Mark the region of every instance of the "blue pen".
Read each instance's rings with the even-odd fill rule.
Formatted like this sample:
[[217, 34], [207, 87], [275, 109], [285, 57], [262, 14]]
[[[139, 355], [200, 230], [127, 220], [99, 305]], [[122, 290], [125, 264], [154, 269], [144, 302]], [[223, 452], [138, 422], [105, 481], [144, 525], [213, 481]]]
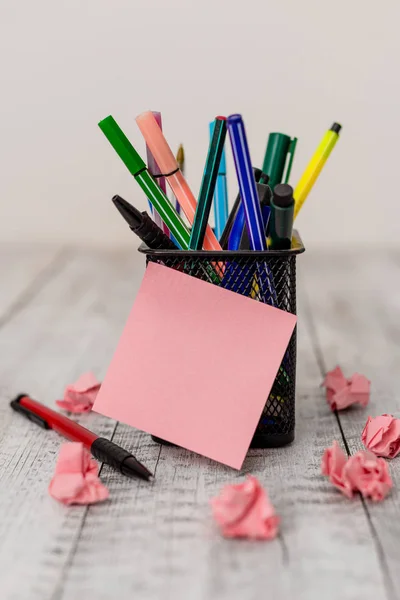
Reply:
[[[239, 184], [239, 188], [242, 200], [251, 249], [257, 251], [266, 251], [267, 247], [261, 208], [258, 197], [250, 156], [244, 124], [241, 115], [235, 114], [227, 117], [227, 124], [231, 142], [236, 170]], [[276, 292], [272, 283], [272, 274], [265, 263], [257, 264], [257, 280], [262, 296], [266, 302], [275, 305], [277, 300]]]
[[[232, 225], [228, 240], [228, 244], [227, 246], [228, 250], [238, 250], [241, 246], [241, 242], [244, 231], [245, 225], [245, 216], [244, 212], [243, 203], [240, 201], [238, 209], [237, 209], [235, 218]], [[260, 195], [260, 191], [258, 187], [258, 183], [263, 175], [261, 169], [253, 168], [254, 177], [256, 182], [256, 186], [257, 192], [259, 196], [259, 202], [263, 194]], [[248, 243], [247, 245], [245, 249], [248, 249]], [[263, 205], [262, 208], [263, 211]], [[247, 229], [246, 232], [247, 235]]]
[[266, 241], [261, 210], [256, 187], [244, 125], [241, 115], [237, 114], [228, 117], [227, 122], [233, 153], [234, 159], [245, 216], [249, 237], [251, 249], [261, 251], [267, 249]]
[[[221, 236], [228, 218], [228, 198], [227, 189], [226, 166], [225, 148], [223, 150], [219, 166], [218, 173], [214, 195], [213, 201], [214, 207], [214, 216], [215, 224], [214, 231], [218, 240]], [[210, 139], [212, 138], [215, 122], [213, 120], [209, 125]]]
[[[228, 250], [248, 249], [248, 242], [247, 231], [245, 228], [245, 215], [242, 202], [236, 215], [236, 218], [232, 226], [228, 241]], [[267, 199], [269, 201], [270, 192], [267, 193], [268, 188], [266, 184], [262, 183], [263, 184], [256, 182], [256, 187], [260, 202], [265, 235], [266, 234], [270, 216], [270, 206], [266, 203]], [[244, 238], [247, 241], [243, 244]], [[245, 238], [242, 236], [246, 233]]]
[[[235, 261], [228, 261], [222, 284], [227, 289], [245, 295], [249, 295], [255, 288], [255, 284], [261, 278], [260, 292], [262, 296], [269, 304], [276, 305], [277, 300], [275, 291], [269, 282], [273, 280], [273, 276], [270, 270], [265, 263], [261, 264], [257, 264], [257, 268], [253, 266], [239, 264]], [[243, 230], [245, 223], [244, 211], [242, 211], [243, 220], [236, 219], [232, 227], [231, 233], [228, 242], [228, 250], [238, 250], [241, 246]], [[269, 206], [263, 206], [262, 209], [264, 219], [264, 209], [270, 211]], [[259, 273], [264, 275], [260, 278]]]
[[240, 248], [240, 244], [244, 226], [245, 224], [245, 216], [243, 207], [243, 203], [241, 203], [238, 210], [235, 221], [232, 226], [228, 241], [228, 250], [237, 250]]

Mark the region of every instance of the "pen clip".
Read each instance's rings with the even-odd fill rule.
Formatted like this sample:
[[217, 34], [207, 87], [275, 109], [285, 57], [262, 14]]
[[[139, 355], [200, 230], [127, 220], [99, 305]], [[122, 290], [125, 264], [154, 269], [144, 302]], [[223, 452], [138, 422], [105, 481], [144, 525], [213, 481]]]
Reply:
[[16, 411], [24, 415], [31, 421], [38, 425], [44, 429], [52, 429], [49, 425], [46, 420], [32, 412], [26, 407], [20, 404], [20, 399], [27, 397], [25, 394], [20, 394], [17, 398], [10, 402], [10, 406]]
[[287, 165], [286, 173], [284, 181], [285, 184], [287, 184], [289, 180], [290, 174], [292, 167], [294, 156], [295, 151], [298, 139], [295, 136], [291, 141], [289, 146], [288, 155], [290, 155], [290, 158]]

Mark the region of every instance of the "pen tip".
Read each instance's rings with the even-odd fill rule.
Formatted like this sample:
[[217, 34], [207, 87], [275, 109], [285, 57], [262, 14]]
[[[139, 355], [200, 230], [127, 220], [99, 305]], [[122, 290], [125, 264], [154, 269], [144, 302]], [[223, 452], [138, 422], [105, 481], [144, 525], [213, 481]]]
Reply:
[[339, 134], [342, 128], [342, 125], [336, 122], [331, 126], [330, 130], [338, 134]]
[[122, 462], [121, 469], [122, 474], [132, 478], [137, 477], [150, 481], [154, 478], [153, 474], [143, 465], [140, 463], [132, 456], [129, 456]]
[[184, 149], [182, 144], [180, 144], [177, 152], [176, 159], [178, 163], [183, 163], [185, 158]]
[[117, 209], [130, 227], [136, 227], [140, 224], [141, 220], [141, 213], [133, 206], [123, 198], [118, 195], [114, 195], [112, 201]]

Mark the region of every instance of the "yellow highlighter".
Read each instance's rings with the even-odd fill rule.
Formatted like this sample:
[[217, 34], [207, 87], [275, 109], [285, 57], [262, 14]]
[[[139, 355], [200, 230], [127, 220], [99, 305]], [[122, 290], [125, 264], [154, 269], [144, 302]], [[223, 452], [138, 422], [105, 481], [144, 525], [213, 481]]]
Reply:
[[319, 175], [325, 163], [339, 138], [339, 133], [342, 127], [339, 123], [334, 123], [330, 129], [325, 134], [299, 181], [295, 189], [293, 194], [295, 202], [294, 213], [294, 217], [295, 219]]

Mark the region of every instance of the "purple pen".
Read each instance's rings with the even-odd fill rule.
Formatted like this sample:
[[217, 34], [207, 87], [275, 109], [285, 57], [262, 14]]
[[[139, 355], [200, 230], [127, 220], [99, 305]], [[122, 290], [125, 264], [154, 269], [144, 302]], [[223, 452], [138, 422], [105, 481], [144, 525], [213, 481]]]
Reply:
[[[165, 178], [161, 176], [161, 172], [149, 148], [146, 143], [147, 162], [148, 166], [148, 170], [152, 176], [153, 176], [164, 193], [166, 193], [166, 187]], [[168, 228], [162, 220], [158, 212], [153, 208], [153, 220], [160, 228], [168, 237], [170, 233]], [[152, 111], [152, 112], [161, 130], [162, 130], [162, 118], [160, 112]]]

